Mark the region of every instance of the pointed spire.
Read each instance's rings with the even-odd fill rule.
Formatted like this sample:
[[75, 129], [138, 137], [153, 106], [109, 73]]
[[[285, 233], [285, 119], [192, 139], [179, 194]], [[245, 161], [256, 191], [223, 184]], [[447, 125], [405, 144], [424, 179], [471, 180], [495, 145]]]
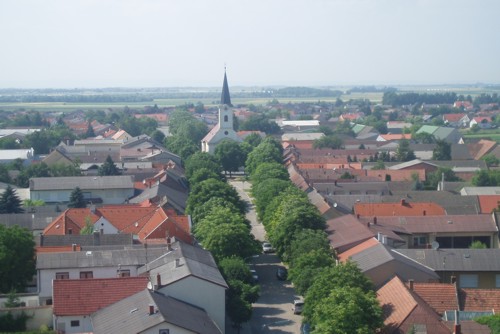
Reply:
[[222, 90], [221, 99], [221, 105], [225, 105], [232, 106], [229, 91], [226, 73], [226, 67], [224, 70], [224, 78]]

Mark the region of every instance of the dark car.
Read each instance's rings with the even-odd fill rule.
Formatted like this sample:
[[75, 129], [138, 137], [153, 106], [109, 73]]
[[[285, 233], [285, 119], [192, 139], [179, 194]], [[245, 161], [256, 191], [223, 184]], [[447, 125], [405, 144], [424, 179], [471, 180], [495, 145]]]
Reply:
[[278, 266], [276, 273], [277, 278], [280, 280], [286, 280], [287, 278], [287, 270], [286, 268], [282, 266]]

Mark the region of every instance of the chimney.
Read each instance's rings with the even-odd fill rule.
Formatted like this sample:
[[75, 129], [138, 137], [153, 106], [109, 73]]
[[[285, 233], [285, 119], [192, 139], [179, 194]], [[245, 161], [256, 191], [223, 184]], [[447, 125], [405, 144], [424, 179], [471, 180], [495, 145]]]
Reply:
[[404, 206], [406, 205], [406, 201], [403, 197], [403, 199], [401, 199], [401, 205]]
[[167, 244], [167, 251], [171, 251], [172, 250], [171, 243], [171, 238], [169, 237], [166, 238]]
[[175, 261], [175, 267], [173, 268], [178, 268], [180, 265], [180, 259], [176, 258]]
[[72, 244], [72, 251], [75, 252], [76, 250], [77, 245], [76, 244]]
[[445, 180], [444, 173], [442, 173], [441, 187], [441, 191], [444, 191], [445, 189]]
[[461, 326], [459, 320], [459, 311], [457, 310], [455, 310], [455, 320], [454, 329], [453, 333], [456, 334], [461, 334]]
[[376, 215], [373, 219], [373, 224], [376, 225], [377, 223], [377, 219]]
[[412, 292], [414, 289], [414, 281], [413, 279], [409, 279], [409, 288]]
[[155, 312], [155, 308], [153, 304], [149, 304], [149, 315], [153, 315]]
[[426, 210], [423, 210], [423, 216], [426, 216]]
[[158, 272], [156, 277], [158, 288], [161, 287], [161, 276]]
[[90, 211], [91, 213], [95, 213], [96, 208], [94, 204], [91, 204], [90, 207]]

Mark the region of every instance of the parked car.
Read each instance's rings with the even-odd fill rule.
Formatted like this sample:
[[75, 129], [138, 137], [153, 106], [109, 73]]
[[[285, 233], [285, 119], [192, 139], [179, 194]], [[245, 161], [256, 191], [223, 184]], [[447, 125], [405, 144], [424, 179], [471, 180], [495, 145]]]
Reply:
[[286, 280], [287, 278], [287, 270], [286, 268], [282, 266], [278, 266], [276, 273], [277, 278], [280, 280]]
[[274, 248], [272, 246], [269, 242], [263, 242], [262, 247], [263, 253], [270, 253], [274, 252]]
[[310, 327], [309, 323], [302, 323], [300, 330], [301, 330], [301, 334], [310, 334]]
[[302, 299], [298, 299], [293, 301], [293, 313], [296, 314], [301, 314], [303, 310], [304, 302]]

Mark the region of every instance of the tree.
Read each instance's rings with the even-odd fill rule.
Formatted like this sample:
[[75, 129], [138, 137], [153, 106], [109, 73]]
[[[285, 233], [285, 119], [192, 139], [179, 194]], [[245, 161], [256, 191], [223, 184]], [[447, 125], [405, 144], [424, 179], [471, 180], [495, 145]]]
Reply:
[[269, 179], [289, 180], [289, 176], [288, 171], [284, 168], [282, 164], [275, 162], [264, 162], [258, 166], [252, 174], [251, 179], [253, 187], [260, 183], [265, 181]]
[[112, 159], [110, 155], [108, 155], [105, 161], [98, 169], [98, 175], [101, 176], [108, 176], [121, 175], [121, 173], [116, 166]]
[[490, 167], [494, 167], [499, 165], [500, 161], [494, 154], [490, 153], [485, 155], [480, 159], [483, 160], [484, 160], [487, 166]]
[[416, 133], [413, 135], [412, 136], [412, 140], [416, 141], [417, 143], [426, 144], [431, 144], [436, 142], [436, 138], [431, 134], [426, 132], [419, 132], [421, 133]]
[[372, 168], [372, 170], [385, 170], [386, 168], [385, 163], [384, 165], [384, 161], [380, 160], [377, 160], [377, 161]]
[[32, 233], [28, 230], [15, 225], [8, 227], [0, 224], [0, 293], [7, 293], [12, 290], [22, 291], [28, 282], [32, 279], [35, 272], [35, 244]]
[[225, 180], [224, 176], [220, 174], [216, 174], [216, 173], [206, 168], [201, 168], [197, 170], [191, 175], [191, 176], [189, 180], [191, 186], [195, 185], [205, 180], [212, 179], [223, 181]]
[[220, 175], [222, 172], [221, 164], [219, 162], [214, 156], [208, 153], [204, 152], [198, 151], [188, 158], [185, 164], [185, 175], [189, 181], [194, 172], [202, 168], [206, 168], [216, 174]]
[[92, 221], [90, 216], [86, 216], [84, 219], [85, 223], [85, 225], [80, 231], [80, 235], [89, 235], [93, 234], [94, 228]]
[[416, 159], [416, 157], [413, 150], [410, 149], [410, 144], [408, 140], [404, 139], [400, 140], [400, 141], [396, 151], [396, 159], [399, 161], [403, 162], [412, 160]]
[[267, 205], [271, 203], [272, 199], [290, 187], [294, 187], [293, 183], [288, 180], [284, 180], [278, 179], [272, 178], [274, 179], [266, 179], [265, 182], [255, 183], [252, 186], [252, 194], [254, 198], [257, 214], [261, 221], [263, 221], [263, 218], [266, 211]]
[[194, 228], [194, 234], [198, 240], [203, 242], [213, 231], [218, 229], [220, 225], [229, 224], [238, 225], [240, 224], [246, 226], [249, 233], [250, 229], [250, 225], [249, 223], [240, 212], [232, 210], [231, 207], [226, 207], [218, 206], [213, 208], [201, 219], [196, 222]]
[[433, 151], [433, 154], [432, 159], [435, 160], [451, 160], [451, 144], [443, 140], [436, 140], [436, 146]]
[[22, 213], [25, 211], [22, 207], [22, 203], [20, 199], [17, 195], [15, 190], [9, 185], [7, 187], [0, 197], [0, 213]]
[[159, 143], [163, 143], [166, 137], [164, 133], [162, 131], [158, 130], [154, 130], [150, 135], [150, 137], [154, 140]]
[[197, 184], [192, 187], [187, 202], [186, 213], [190, 213], [195, 207], [201, 203], [203, 203], [214, 197], [219, 197], [224, 199], [232, 203], [241, 213], [245, 213], [246, 205], [240, 198], [236, 190], [231, 186], [224, 182], [214, 179], [208, 179]]
[[262, 137], [259, 134], [255, 133], [251, 133], [251, 134], [247, 136], [244, 140], [245, 143], [247, 143], [253, 148], [257, 147], [262, 141]]
[[313, 282], [317, 274], [325, 268], [331, 267], [335, 264], [332, 253], [324, 249], [318, 249], [316, 250], [310, 250], [309, 252], [301, 254], [301, 255], [294, 259], [293, 265], [289, 271], [289, 277], [293, 283], [298, 294], [304, 295]]
[[252, 283], [252, 275], [248, 266], [241, 257], [230, 257], [222, 259], [219, 263], [219, 267], [223, 276], [227, 280], [225, 281], [232, 280], [237, 280], [248, 283]]
[[370, 334], [374, 333], [383, 326], [383, 316], [382, 311], [374, 291], [364, 292], [361, 288], [355, 287], [337, 287], [329, 292], [320, 302], [315, 308], [311, 318], [315, 333], [324, 334], [343, 334], [347, 333], [366, 334]]
[[482, 242], [478, 240], [475, 240], [470, 244], [469, 249], [486, 249], [487, 247], [487, 245]]
[[71, 193], [70, 195], [69, 202], [67, 206], [70, 208], [84, 208], [87, 206], [83, 193], [79, 187], [76, 187]]
[[273, 162], [282, 163], [282, 150], [274, 143], [266, 138], [266, 139], [249, 153], [245, 165], [245, 169], [247, 173], [251, 175], [256, 168], [262, 163], [267, 162]]
[[318, 230], [307, 229], [303, 229], [295, 235], [293, 240], [292, 240], [290, 253], [288, 258], [284, 260], [289, 262], [291, 266], [295, 266], [295, 260], [299, 258], [301, 255], [306, 254], [314, 250], [324, 250], [329, 252], [332, 259], [334, 255], [331, 249], [330, 243], [327, 235], [324, 231]]
[[92, 138], [96, 136], [90, 120], [89, 119], [86, 132], [84, 136], [84, 138]]
[[240, 144], [232, 140], [224, 140], [217, 145], [214, 152], [214, 156], [218, 159], [219, 163], [221, 164], [224, 171], [229, 171], [230, 177], [232, 172], [238, 171], [239, 167], [244, 166], [246, 156], [241, 147]]
[[239, 209], [231, 202], [223, 198], [218, 197], [214, 197], [203, 203], [198, 204], [192, 211], [191, 216], [194, 226], [208, 215], [212, 213], [212, 211], [220, 209], [227, 209], [233, 213], [239, 213]]
[[318, 139], [314, 140], [313, 144], [313, 148], [315, 149], [328, 148], [334, 149], [338, 149], [342, 148], [343, 142], [338, 136], [333, 135], [331, 136], [324, 136]]
[[450, 181], [452, 182], [461, 180], [456, 176], [456, 175], [451, 168], [441, 167], [440, 166], [437, 170], [429, 174], [428, 175], [425, 184], [426, 189], [429, 189], [436, 190], [438, 185], [442, 180], [444, 173], [444, 180], [446, 181]]

